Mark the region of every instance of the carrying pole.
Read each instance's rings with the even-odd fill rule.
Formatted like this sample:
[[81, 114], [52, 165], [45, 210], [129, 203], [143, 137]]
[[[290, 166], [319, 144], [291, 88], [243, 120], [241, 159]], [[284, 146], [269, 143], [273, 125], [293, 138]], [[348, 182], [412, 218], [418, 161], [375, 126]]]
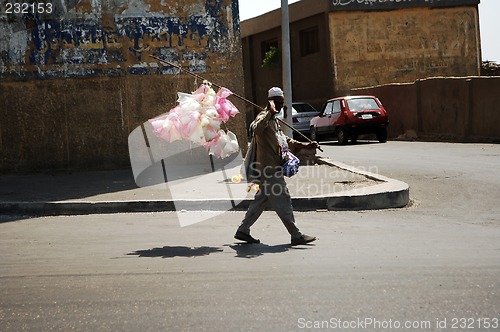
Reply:
[[[166, 64], [170, 66], [175, 67], [184, 72], [198, 79], [208, 81], [203, 77], [186, 69], [179, 65], [152, 55], [148, 55], [151, 57], [162, 63]], [[262, 111], [267, 111], [263, 107], [258, 105], [251, 101], [233, 92], [232, 91], [232, 95]], [[276, 118], [279, 122], [285, 125], [291, 129], [309, 142], [311, 143], [314, 142], [302, 133], [286, 122], [278, 118]], [[222, 86], [212, 82], [210, 84], [220, 89]], [[323, 152], [323, 150], [318, 145], [318, 149]]]
[[[284, 91], [285, 99], [285, 103], [288, 107], [289, 112], [284, 112], [283, 120], [288, 124], [292, 123], [292, 78], [291, 65], [290, 42], [289, 23], [288, 0], [281, 0], [281, 12], [282, 22], [281, 26], [282, 42], [282, 83]], [[290, 135], [291, 131], [286, 134]]]

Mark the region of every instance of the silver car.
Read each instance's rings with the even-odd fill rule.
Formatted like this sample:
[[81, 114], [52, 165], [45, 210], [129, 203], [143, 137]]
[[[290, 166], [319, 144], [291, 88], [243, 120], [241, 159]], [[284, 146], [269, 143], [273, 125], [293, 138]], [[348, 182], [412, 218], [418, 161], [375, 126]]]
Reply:
[[[299, 102], [292, 102], [292, 124], [293, 128], [305, 135], [309, 135], [310, 131], [310, 120], [320, 113], [311, 105], [307, 103]], [[277, 114], [277, 118], [284, 120], [283, 119], [283, 109]]]

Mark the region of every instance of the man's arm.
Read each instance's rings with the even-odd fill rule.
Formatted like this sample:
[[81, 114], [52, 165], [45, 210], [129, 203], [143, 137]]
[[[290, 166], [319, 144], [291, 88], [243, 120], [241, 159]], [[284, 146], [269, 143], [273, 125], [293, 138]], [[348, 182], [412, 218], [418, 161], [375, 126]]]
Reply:
[[268, 103], [266, 109], [257, 115], [256, 119], [252, 122], [252, 129], [255, 134], [259, 134], [263, 132], [267, 127], [269, 124], [273, 115], [277, 114], [280, 111], [277, 111], [273, 100], [268, 100]]
[[267, 111], [263, 111], [257, 115], [256, 119], [252, 122], [251, 127], [254, 134], [258, 134], [262, 133], [269, 124], [272, 115], [270, 111], [266, 110]]
[[319, 145], [316, 141], [305, 142], [301, 142], [287, 136], [287, 142], [290, 150], [297, 152], [303, 149], [307, 149], [309, 150], [316, 149], [320, 146]]

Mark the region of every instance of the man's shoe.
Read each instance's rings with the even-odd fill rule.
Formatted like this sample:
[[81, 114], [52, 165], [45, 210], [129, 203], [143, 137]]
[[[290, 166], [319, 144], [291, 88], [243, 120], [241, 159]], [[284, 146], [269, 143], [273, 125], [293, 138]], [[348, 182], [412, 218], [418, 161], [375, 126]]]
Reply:
[[260, 240], [258, 239], [253, 238], [250, 234], [247, 234], [240, 231], [239, 232], [238, 230], [234, 236], [235, 239], [247, 242], [248, 243], [260, 243]]
[[303, 234], [301, 237], [297, 238], [291, 240], [291, 245], [297, 245], [306, 244], [312, 242], [316, 240], [316, 237]]

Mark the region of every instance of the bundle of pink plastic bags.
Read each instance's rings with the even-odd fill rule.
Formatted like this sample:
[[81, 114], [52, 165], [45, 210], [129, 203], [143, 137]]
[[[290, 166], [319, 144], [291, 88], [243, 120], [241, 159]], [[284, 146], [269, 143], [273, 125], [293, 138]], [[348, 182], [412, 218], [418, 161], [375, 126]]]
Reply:
[[234, 153], [239, 151], [239, 145], [235, 134], [229, 130], [225, 131], [221, 128], [221, 123], [226, 122], [240, 112], [227, 98], [233, 93], [223, 86], [216, 94], [208, 82], [204, 81], [196, 91], [190, 94], [186, 93], [178, 92], [178, 105], [165, 114], [149, 120], [157, 137], [165, 141], [170, 142], [182, 139], [205, 146], [210, 154], [218, 158], [224, 158], [229, 156]]

